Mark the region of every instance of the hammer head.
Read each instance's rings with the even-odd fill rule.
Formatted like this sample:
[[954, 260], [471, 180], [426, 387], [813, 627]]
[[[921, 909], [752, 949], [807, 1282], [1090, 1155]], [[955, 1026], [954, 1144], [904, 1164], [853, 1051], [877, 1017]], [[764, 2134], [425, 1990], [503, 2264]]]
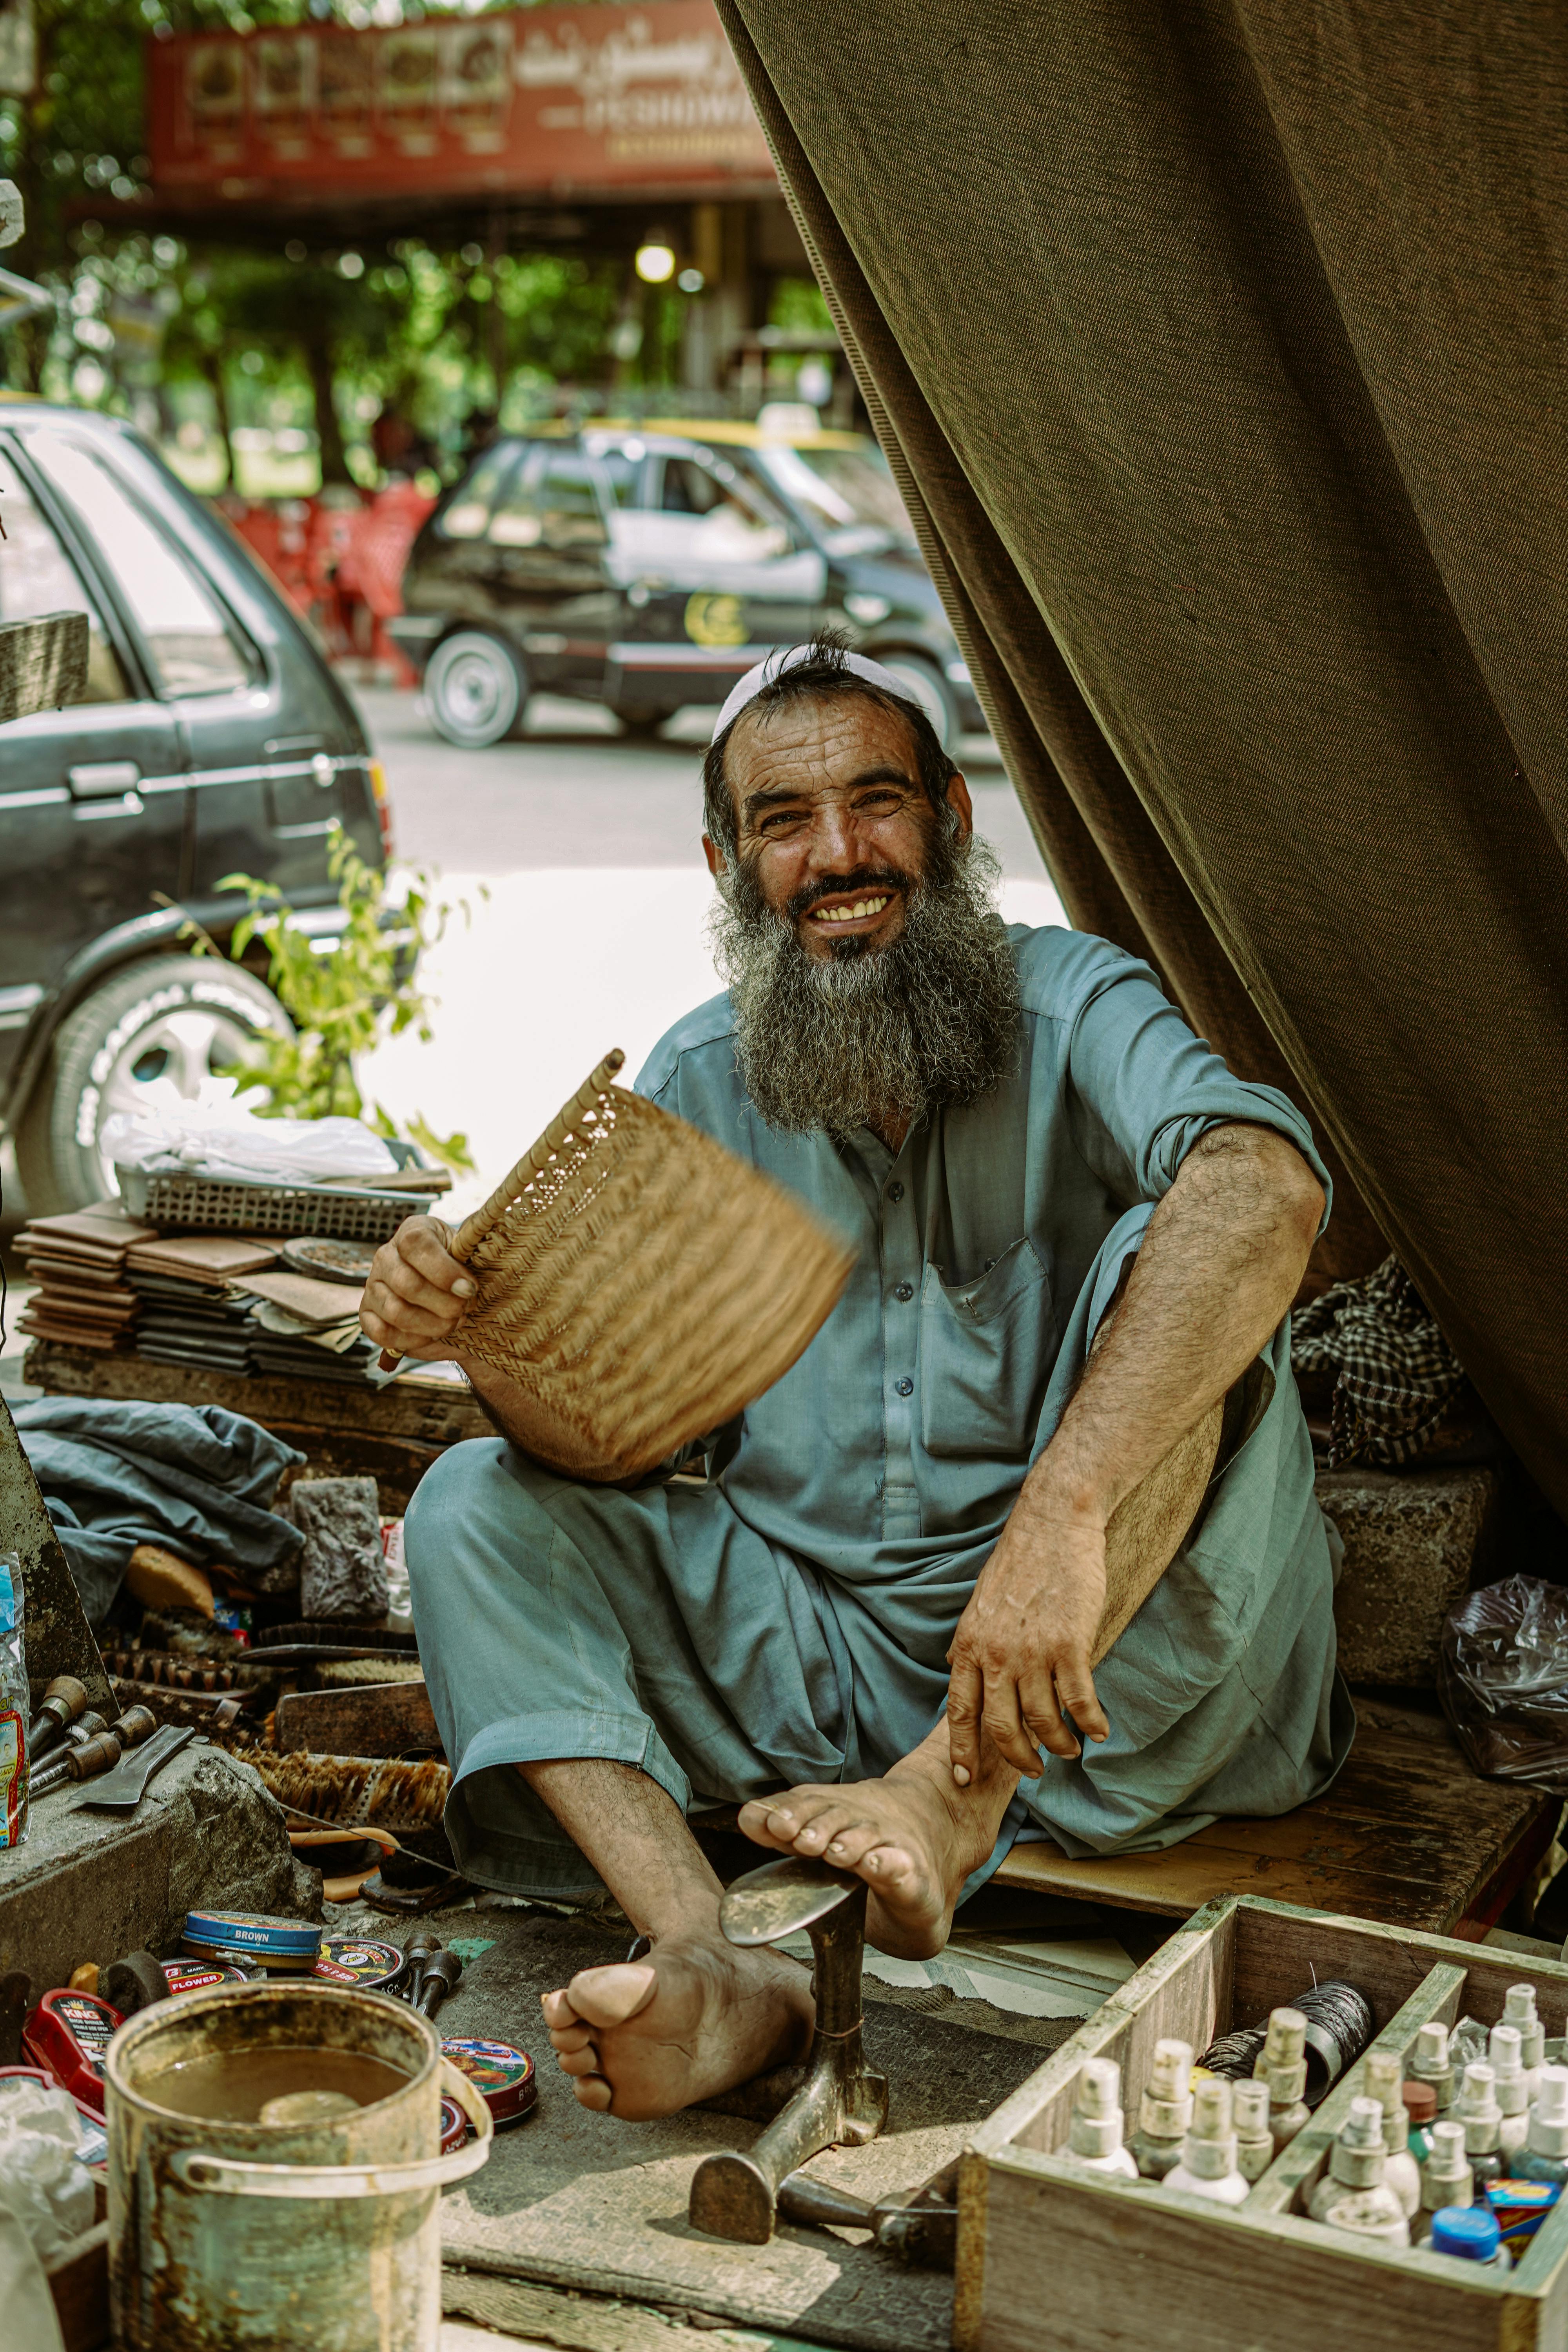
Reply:
[[864, 1883], [851, 1874], [833, 1868], [819, 1860], [786, 1855], [738, 1879], [727, 1890], [721, 1902], [720, 1921], [725, 1938], [736, 1946], [749, 1948], [771, 1945], [821, 1920], [863, 1892]]

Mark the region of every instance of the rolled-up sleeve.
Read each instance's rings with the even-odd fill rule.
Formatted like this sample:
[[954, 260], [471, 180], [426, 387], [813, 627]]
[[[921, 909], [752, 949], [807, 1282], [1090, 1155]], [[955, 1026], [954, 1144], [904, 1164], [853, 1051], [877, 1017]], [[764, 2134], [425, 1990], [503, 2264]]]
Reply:
[[1069, 1004], [1057, 1008], [1068, 1024], [1065, 1076], [1068, 1113], [1077, 1147], [1111, 1191], [1122, 1199], [1159, 1200], [1169, 1188], [1189, 1151], [1205, 1133], [1219, 1124], [1243, 1122], [1272, 1129], [1297, 1147], [1324, 1190], [1325, 1204], [1320, 1232], [1328, 1222], [1332, 1185], [1305, 1116], [1278, 1088], [1237, 1078], [1164, 996], [1150, 967], [1100, 941], [1092, 941]]

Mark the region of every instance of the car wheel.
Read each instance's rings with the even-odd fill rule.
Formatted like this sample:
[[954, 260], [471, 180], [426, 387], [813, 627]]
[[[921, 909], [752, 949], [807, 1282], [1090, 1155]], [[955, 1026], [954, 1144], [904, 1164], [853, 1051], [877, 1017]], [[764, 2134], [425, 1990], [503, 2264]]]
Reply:
[[528, 683], [521, 657], [505, 640], [482, 630], [463, 630], [443, 639], [431, 656], [425, 674], [425, 690], [432, 722], [447, 741], [463, 748], [481, 748], [496, 743], [521, 728], [528, 697]]
[[288, 1015], [273, 992], [239, 965], [185, 955], [168, 955], [135, 963], [95, 989], [60, 1024], [16, 1137], [18, 1169], [31, 1214], [50, 1214], [80, 1208], [116, 1192], [115, 1170], [99, 1142], [110, 1112], [218, 1107], [229, 1100], [231, 1087], [218, 1073], [221, 1066], [242, 1058], [247, 1045], [269, 1030], [293, 1034]]
[[900, 680], [901, 689], [921, 709], [931, 724], [943, 751], [952, 753], [961, 732], [956, 698], [937, 667], [915, 655], [901, 652], [878, 653], [872, 657]]

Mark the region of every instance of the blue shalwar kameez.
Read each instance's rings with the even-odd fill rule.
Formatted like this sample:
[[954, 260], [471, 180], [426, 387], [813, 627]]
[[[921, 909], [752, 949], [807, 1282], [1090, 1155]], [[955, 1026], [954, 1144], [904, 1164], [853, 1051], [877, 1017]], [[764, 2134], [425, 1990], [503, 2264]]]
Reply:
[[[567, 1900], [596, 1895], [601, 1882], [511, 1765], [543, 1759], [608, 1758], [641, 1768], [683, 1806], [881, 1774], [930, 1732], [946, 1701], [946, 1648], [1026, 1474], [1056, 1429], [1125, 1265], [1188, 1150], [1215, 1123], [1251, 1121], [1288, 1136], [1329, 1186], [1305, 1120], [1279, 1091], [1240, 1081], [1189, 1030], [1144, 964], [1083, 933], [1012, 929], [1021, 990], [1016, 1071], [983, 1102], [919, 1122], [895, 1155], [873, 1133], [782, 1135], [766, 1128], [739, 1079], [728, 998], [705, 1004], [666, 1035], [637, 1080], [638, 1090], [751, 1160], [848, 1236], [859, 1254], [840, 1302], [798, 1363], [710, 1445], [708, 1486], [650, 1484], [632, 1493], [571, 1482], [494, 1438], [458, 1444], [425, 1476], [407, 1516], [406, 1548], [421, 1656], [455, 1782], [447, 1823], [466, 1874], [500, 1891]], [[1311, 1447], [1289, 1369], [1288, 1320], [1261, 1354], [1263, 1410], [1215, 1480], [1196, 1529], [1095, 1674], [1111, 1736], [1022, 1785], [979, 1883], [1028, 1824], [1074, 1855], [1159, 1848], [1229, 1814], [1277, 1815], [1323, 1790], [1344, 1759], [1354, 1721], [1333, 1664], [1336, 1544], [1314, 1498]]]

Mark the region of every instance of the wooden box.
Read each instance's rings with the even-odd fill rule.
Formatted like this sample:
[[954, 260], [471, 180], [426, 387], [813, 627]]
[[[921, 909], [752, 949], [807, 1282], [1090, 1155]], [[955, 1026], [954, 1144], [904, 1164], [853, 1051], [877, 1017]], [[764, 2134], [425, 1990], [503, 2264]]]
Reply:
[[1238, 2209], [1078, 2169], [1064, 2155], [1078, 2069], [1091, 2055], [1118, 2060], [1131, 2128], [1158, 2039], [1178, 2035], [1200, 2053], [1218, 2032], [1256, 2023], [1315, 1981], [1345, 1978], [1365, 1992], [1377, 2020], [1376, 2043], [1408, 2058], [1422, 2023], [1469, 2015], [1489, 2026], [1500, 2019], [1509, 1985], [1532, 1982], [1548, 2040], [1564, 2032], [1568, 1965], [1252, 1897], [1226, 1896], [1205, 1907], [1097, 2011], [975, 2134], [962, 2160], [953, 2341], [960, 2352], [1385, 2352], [1398, 2344], [1447, 2352], [1568, 2352], [1568, 2198], [1553, 2208], [1511, 2272], [1495, 2272], [1426, 2252], [1360, 2242], [1310, 2221], [1300, 2210], [1363, 2079], [1361, 2063], [1348, 2071]]

